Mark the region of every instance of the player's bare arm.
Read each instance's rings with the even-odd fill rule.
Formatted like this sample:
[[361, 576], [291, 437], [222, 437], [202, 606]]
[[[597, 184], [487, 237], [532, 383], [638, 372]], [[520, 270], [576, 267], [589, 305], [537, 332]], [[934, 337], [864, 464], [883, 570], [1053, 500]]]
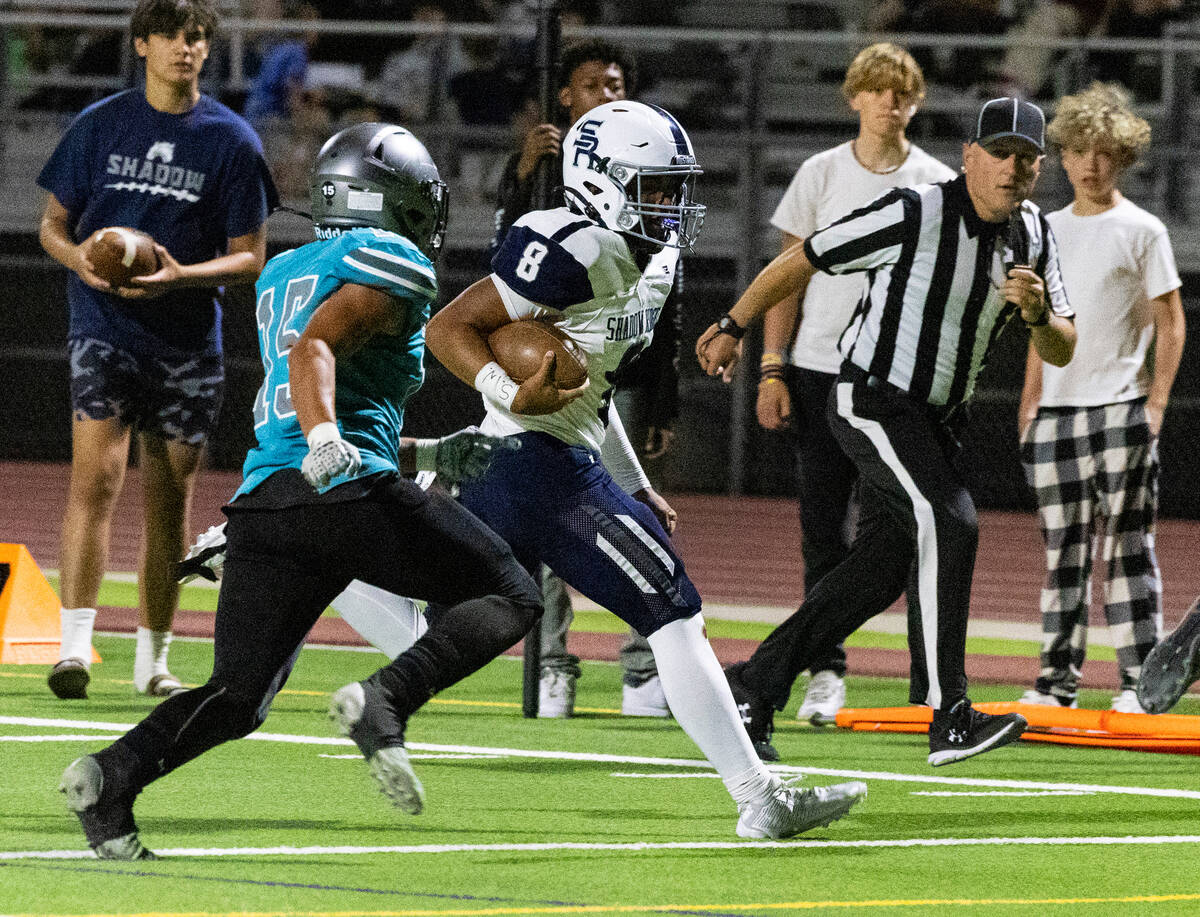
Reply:
[[[756, 406], [756, 415], [761, 426], [769, 430], [780, 430], [790, 426], [792, 410], [790, 394], [783, 378], [783, 368], [787, 361], [787, 354], [798, 323], [800, 296], [796, 294], [786, 296], [768, 310], [763, 317], [763, 352], [761, 360], [761, 371]], [[802, 243], [802, 239], [787, 232], [781, 232], [780, 253]]]
[[119, 293], [127, 298], [153, 298], [173, 289], [192, 287], [208, 287], [246, 283], [253, 284], [266, 262], [266, 223], [253, 232], [227, 240], [227, 253], [207, 261], [186, 265], [180, 264], [163, 245], [155, 243], [160, 268], [152, 274], [131, 279], [129, 288], [123, 288]]
[[289, 353], [288, 362], [292, 399], [300, 425], [306, 436], [318, 423], [335, 422], [335, 374], [337, 358], [347, 356], [378, 334], [394, 334], [399, 331], [402, 312], [391, 294], [358, 284], [347, 284], [327, 299], [313, 315], [301, 336]]
[[1022, 319], [1030, 326], [1032, 343], [1038, 354], [1044, 361], [1056, 366], [1065, 366], [1073, 356], [1076, 339], [1076, 332], [1073, 320], [1056, 315], [1049, 306], [1044, 279], [1029, 267], [1017, 266], [1009, 270], [1002, 292], [1005, 300], [1020, 307]]
[[[512, 320], [491, 277], [485, 277], [469, 287], [431, 319], [426, 330], [426, 345], [430, 352], [461, 380], [474, 387], [481, 370], [497, 361], [487, 342], [490, 333]], [[517, 387], [510, 406], [512, 413], [533, 415], [554, 413], [582, 394], [589, 385], [588, 379], [578, 388], [561, 390], [554, 383], [555, 357], [548, 351], [539, 371]]]
[[1185, 320], [1180, 290], [1176, 289], [1153, 299], [1155, 335], [1155, 351], [1152, 381], [1146, 404], [1147, 418], [1153, 434], [1158, 435], [1169, 396], [1182, 356], [1186, 337]]
[[803, 244], [796, 244], [785, 250], [761, 271], [726, 316], [732, 323], [727, 331], [722, 331], [720, 322], [710, 325], [697, 341], [696, 351], [701, 367], [710, 375], [729, 375], [739, 357], [738, 341], [749, 323], [788, 296], [802, 294], [817, 270], [806, 257]]
[[39, 240], [45, 251], [58, 262], [78, 275], [88, 286], [107, 293], [114, 291], [110, 284], [95, 274], [87, 255], [90, 238], [79, 245], [75, 243], [68, 211], [54, 195], [50, 194], [47, 199], [39, 229]]

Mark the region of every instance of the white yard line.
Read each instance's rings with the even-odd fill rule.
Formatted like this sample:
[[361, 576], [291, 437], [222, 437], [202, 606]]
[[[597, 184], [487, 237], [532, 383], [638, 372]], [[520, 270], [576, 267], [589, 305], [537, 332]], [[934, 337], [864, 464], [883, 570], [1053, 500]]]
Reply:
[[[1194, 845], [1200, 843], [1200, 835], [1159, 836], [1088, 837], [1044, 837], [922, 838], [869, 840], [731, 841], [600, 843], [575, 842], [488, 844], [435, 844], [380, 846], [292, 846], [209, 848], [161, 848], [154, 851], [161, 857], [222, 857], [393, 854], [511, 853], [541, 853], [557, 851], [618, 852], [769, 849], [967, 847], [1044, 846], [1119, 846]], [[0, 851], [0, 860], [33, 859], [94, 859], [93, 851], [72, 849], [40, 851]]]
[[[1200, 800], [1200, 790], [1019, 780], [953, 777], [936, 775], [775, 765], [770, 769], [782, 775], [809, 775], [864, 780], [1012, 790], [1047, 790]], [[674, 768], [694, 768], [703, 772], [712, 771], [712, 766], [705, 760], [534, 749], [451, 745], [411, 742], [405, 746], [411, 751], [441, 754], [588, 762], [625, 765], [644, 765]], [[73, 730], [94, 730], [106, 732], [125, 732], [135, 724], [51, 718], [0, 716], [0, 725]], [[257, 732], [247, 736], [248, 740], [320, 746], [353, 747], [353, 742], [348, 738]]]

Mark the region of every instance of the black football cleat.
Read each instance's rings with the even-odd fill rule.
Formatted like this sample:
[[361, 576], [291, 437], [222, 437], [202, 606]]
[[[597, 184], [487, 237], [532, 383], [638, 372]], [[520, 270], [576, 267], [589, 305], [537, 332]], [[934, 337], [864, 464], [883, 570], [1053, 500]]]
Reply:
[[1154, 647], [1143, 662], [1137, 688], [1137, 695], [1143, 709], [1149, 714], [1161, 714], [1171, 709], [1200, 675], [1200, 598], [1198, 598], [1177, 628]]
[[772, 744], [774, 708], [771, 703], [755, 696], [740, 678], [740, 664], [735, 664], [724, 670], [740, 716], [757, 755], [763, 762], [775, 762], [781, 758], [777, 750]]
[[113, 799], [110, 793], [106, 798], [104, 772], [94, 756], [84, 756], [73, 761], [63, 773], [58, 790], [66, 795], [67, 805], [79, 818], [89, 845], [100, 859], [127, 860], [157, 859], [155, 855], [141, 844], [132, 809], [133, 797]]

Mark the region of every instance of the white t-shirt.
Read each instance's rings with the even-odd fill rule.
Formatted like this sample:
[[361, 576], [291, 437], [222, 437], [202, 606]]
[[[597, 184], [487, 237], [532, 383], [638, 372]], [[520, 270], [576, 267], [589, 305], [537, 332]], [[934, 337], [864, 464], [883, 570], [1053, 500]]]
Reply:
[[[801, 165], [769, 221], [777, 228], [802, 239], [858, 208], [865, 206], [892, 188], [949, 180], [955, 176], [954, 171], [913, 144], [904, 163], [894, 172], [879, 175], [863, 167], [854, 156], [851, 141], [809, 157]], [[791, 364], [825, 373], [837, 373], [842, 359], [837, 350], [838, 339], [849, 323], [867, 281], [865, 274], [830, 275], [819, 271], [809, 283], [802, 305], [800, 326], [791, 353]]]
[[652, 256], [644, 270], [639, 268], [624, 237], [563, 208], [526, 213], [515, 222], [492, 262], [492, 279], [512, 320], [548, 319], [572, 338], [587, 355], [590, 385], [586, 392], [555, 413], [540, 415], [517, 415], [485, 396], [486, 415], [480, 430], [491, 435], [511, 435], [528, 430], [546, 432], [566, 442], [600, 451], [605, 440], [613, 378], [648, 344], [673, 282], [679, 251], [668, 246]]
[[1146, 358], [1155, 331], [1152, 300], [1181, 286], [1166, 228], [1159, 219], [1124, 198], [1117, 206], [1097, 215], [1076, 216], [1069, 207], [1046, 215], [1057, 241], [1064, 285], [1076, 315], [1077, 343], [1073, 358], [1064, 368], [1044, 363], [1040, 405], [1082, 407], [1118, 403], [1147, 395], [1152, 380]]

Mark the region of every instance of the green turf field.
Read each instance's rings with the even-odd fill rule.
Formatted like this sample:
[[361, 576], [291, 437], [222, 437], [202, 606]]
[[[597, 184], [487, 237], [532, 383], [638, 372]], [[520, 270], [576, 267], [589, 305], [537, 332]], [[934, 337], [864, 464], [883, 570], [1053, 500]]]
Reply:
[[[519, 710], [520, 661], [502, 658], [427, 706], [409, 725], [410, 749], [427, 791], [426, 812], [413, 818], [394, 811], [375, 788], [354, 748], [335, 736], [325, 714], [328, 691], [371, 672], [382, 656], [346, 650], [308, 649], [257, 738], [225, 745], [148, 788], [135, 809], [144, 842], [164, 859], [126, 864], [95, 861], [56, 789], [59, 773], [75, 756], [101, 747], [152, 709], [152, 702], [131, 693], [132, 639], [97, 637], [104, 663], [95, 669], [89, 702], [58, 702], [48, 693], [41, 667], [0, 666], [0, 747], [6, 778], [0, 782], [0, 913], [28, 915], [486, 915], [663, 913], [716, 915], [993, 913], [998, 914], [1200, 914], [1200, 758], [1021, 744], [946, 768], [928, 768], [924, 736], [853, 734], [798, 726], [792, 709], [780, 716], [777, 744], [789, 769], [815, 783], [855, 777], [868, 781], [871, 796], [845, 820], [785, 843], [742, 841], [734, 835], [735, 811], [722, 786], [675, 723], [619, 717], [620, 668], [586, 662], [573, 721], [524, 721]], [[850, 678], [850, 701], [855, 707], [903, 704], [908, 690], [899, 680]], [[189, 684], [205, 679], [212, 656], [208, 642], [176, 642], [171, 668]], [[1018, 687], [979, 687], [975, 700], [1012, 700]], [[1187, 698], [1176, 712], [1200, 714], [1200, 702]], [[1082, 698], [1101, 706], [1108, 694]]]

